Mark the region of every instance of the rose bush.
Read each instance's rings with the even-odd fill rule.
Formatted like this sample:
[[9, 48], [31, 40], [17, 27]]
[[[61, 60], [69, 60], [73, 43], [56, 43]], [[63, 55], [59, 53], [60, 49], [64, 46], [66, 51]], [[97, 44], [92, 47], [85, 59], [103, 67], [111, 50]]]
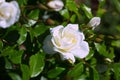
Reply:
[[52, 54], [58, 52], [59, 52], [62, 60], [68, 59], [72, 61], [74, 64], [75, 60], [74, 56], [79, 58], [83, 58], [87, 56], [89, 52], [89, 47], [87, 42], [83, 40], [85, 39], [85, 38], [83, 33], [79, 31], [78, 26], [78, 24], [68, 24], [65, 28], [61, 25], [57, 26], [58, 27], [52, 28], [50, 29], [51, 35], [47, 36], [47, 37], [44, 42], [44, 47], [43, 47], [46, 53], [47, 52], [48, 54]]
[[0, 3], [0, 27], [5, 28], [9, 27], [15, 23], [17, 21], [18, 21], [20, 14], [20, 10], [17, 2], [16, 1], [6, 2], [4, 1], [6, 0], [2, 0]]

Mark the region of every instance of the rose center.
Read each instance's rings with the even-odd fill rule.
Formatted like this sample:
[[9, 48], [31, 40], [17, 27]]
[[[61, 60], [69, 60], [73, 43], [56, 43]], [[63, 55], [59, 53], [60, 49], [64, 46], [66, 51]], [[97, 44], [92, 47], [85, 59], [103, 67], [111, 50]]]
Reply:
[[11, 12], [11, 8], [0, 8], [0, 20], [6, 20], [10, 18], [10, 15], [12, 11]]
[[60, 51], [65, 52], [71, 50], [76, 44], [77, 43], [77, 39], [75, 35], [74, 34], [65, 32], [63, 35], [64, 36], [62, 36], [58, 38], [59, 37], [54, 38], [55, 44], [56, 42], [57, 47]]

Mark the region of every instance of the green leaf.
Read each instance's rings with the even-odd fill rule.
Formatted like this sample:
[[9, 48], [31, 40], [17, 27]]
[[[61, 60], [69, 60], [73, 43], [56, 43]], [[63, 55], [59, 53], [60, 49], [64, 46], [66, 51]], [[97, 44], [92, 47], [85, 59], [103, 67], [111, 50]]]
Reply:
[[3, 57], [8, 56], [9, 56], [13, 54], [14, 52], [13, 48], [11, 47], [7, 47], [1, 52], [0, 56], [5, 56]]
[[49, 27], [41, 24], [38, 25], [37, 24], [33, 30], [34, 34], [36, 37], [39, 36], [45, 32], [48, 28]]
[[60, 13], [65, 19], [69, 19], [70, 15], [68, 9], [63, 9], [65, 10], [61, 10]]
[[22, 65], [19, 67], [21, 67], [22, 75], [22, 80], [30, 80], [30, 71], [28, 66], [24, 64], [20, 64]]
[[88, 7], [84, 4], [81, 4], [81, 7], [87, 17], [90, 19], [93, 17], [91, 10], [92, 9]]
[[5, 60], [5, 68], [8, 69], [12, 69], [12, 65], [8, 59], [6, 57]]
[[91, 68], [93, 69], [93, 77], [94, 75], [93, 80], [101, 80], [99, 78], [99, 74], [95, 68]]
[[74, 14], [73, 14], [70, 19], [71, 22], [74, 23], [76, 19], [76, 15]]
[[20, 1], [22, 0], [17, 0], [17, 2], [18, 2], [20, 6], [26, 5], [27, 4], [27, 0], [24, 0]]
[[99, 43], [95, 43], [95, 46], [98, 52], [102, 55], [108, 58], [113, 59], [115, 57], [114, 53], [114, 49], [110, 47], [109, 50], [107, 50], [105, 44], [104, 43], [100, 44]]
[[44, 57], [42, 53], [38, 53], [36, 54], [31, 56], [30, 59], [29, 66], [30, 64], [30, 75], [31, 77], [35, 77], [39, 75], [42, 71], [44, 67], [44, 62], [45, 64], [44, 59]]
[[27, 31], [25, 27], [22, 27], [19, 32], [20, 36], [17, 42], [18, 44], [22, 44], [26, 39], [27, 35]]
[[78, 10], [77, 6], [74, 1], [75, 0], [66, 0], [66, 7], [71, 11], [77, 12]]
[[66, 68], [57, 67], [56, 68], [49, 71], [48, 72], [48, 76], [47, 74], [48, 78], [55, 78], [62, 73], [65, 69]]
[[34, 9], [36, 10], [32, 10], [29, 14], [28, 16], [30, 19], [37, 20], [39, 17], [39, 11], [41, 10], [38, 9]]
[[98, 71], [94, 68], [96, 67], [90, 67], [89, 70], [90, 68], [89, 74], [90, 80], [100, 80]]
[[78, 63], [80, 64], [75, 65], [75, 67], [68, 72], [68, 76], [71, 77], [77, 77], [81, 75], [84, 70], [84, 67], [82, 62]]
[[107, 53], [106, 47], [104, 43], [100, 44], [101, 43], [95, 43], [95, 46], [98, 52], [102, 55], [106, 57], [108, 56], [108, 51]]
[[13, 54], [9, 56], [9, 58], [14, 64], [18, 64], [21, 63], [21, 60], [23, 52], [21, 49], [21, 51], [17, 51], [15, 49]]
[[3, 43], [0, 39], [0, 50], [1, 52], [3, 45]]
[[118, 10], [119, 13], [120, 11], [120, 1], [118, 0], [112, 0], [112, 2], [117, 10]]
[[112, 41], [111, 45], [117, 47], [119, 47], [120, 49], [120, 40], [115, 40], [117, 41]]
[[110, 47], [110, 51], [108, 52], [110, 52], [108, 57], [111, 59], [115, 58], [114, 50], [115, 49]]
[[12, 73], [8, 73], [8, 74], [12, 79], [13, 80], [22, 80], [20, 76], [18, 74]]
[[9, 58], [13, 63], [17, 64], [21, 63], [21, 59], [23, 52], [22, 50], [18, 51], [11, 47], [7, 47], [1, 52], [0, 56], [4, 56], [4, 57], [8, 56], [8, 60]]
[[91, 65], [92, 66], [96, 66], [97, 61], [96, 58], [92, 57], [94, 58], [91, 58], [90, 66]]
[[115, 65], [114, 63], [112, 67], [115, 75], [115, 80], [119, 80], [120, 78], [120, 63], [115, 63]]
[[85, 59], [88, 60], [92, 58], [94, 54], [94, 50], [90, 49], [90, 51], [88, 55]]

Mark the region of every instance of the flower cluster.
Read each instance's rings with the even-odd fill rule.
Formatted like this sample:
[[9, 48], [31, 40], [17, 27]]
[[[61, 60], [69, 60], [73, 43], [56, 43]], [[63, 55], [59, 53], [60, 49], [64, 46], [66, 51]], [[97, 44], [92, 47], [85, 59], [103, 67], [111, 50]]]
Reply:
[[57, 51], [60, 55], [62, 60], [67, 60], [65, 59], [72, 61], [73, 64], [75, 61], [75, 57], [80, 58], [84, 58], [88, 55], [89, 51], [89, 47], [87, 42], [83, 40], [85, 39], [85, 38], [83, 33], [79, 31], [78, 26], [78, 24], [69, 24], [65, 27], [64, 27], [61, 25], [58, 26], [50, 29], [51, 35], [48, 35], [45, 40], [44, 42], [44, 46], [43, 47], [46, 53], [51, 54], [57, 53]]
[[9, 27], [15, 23], [17, 21], [18, 21], [20, 14], [20, 10], [17, 2], [15, 1], [7, 2], [4, 0], [0, 0], [0, 27], [5, 28]]

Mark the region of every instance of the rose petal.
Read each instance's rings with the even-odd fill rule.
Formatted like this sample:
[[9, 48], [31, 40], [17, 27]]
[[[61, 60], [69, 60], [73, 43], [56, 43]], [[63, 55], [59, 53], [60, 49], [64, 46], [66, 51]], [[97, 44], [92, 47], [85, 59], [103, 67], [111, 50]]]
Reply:
[[89, 47], [87, 42], [85, 41], [84, 41], [79, 45], [81, 46], [77, 47], [70, 52], [73, 53], [74, 56], [80, 58], [84, 58], [88, 55], [89, 51]]
[[43, 43], [43, 48], [45, 52], [49, 54], [53, 54], [56, 53], [53, 49], [53, 45], [51, 41], [51, 35], [48, 35], [45, 39]]
[[19, 21], [18, 20], [20, 16], [20, 9], [18, 3], [15, 1], [11, 1], [10, 3], [14, 5], [16, 9], [15, 11], [16, 11], [15, 21]]
[[0, 4], [3, 2], [5, 2], [5, 0], [0, 0]]
[[78, 28], [78, 24], [69, 24], [64, 28], [70, 29], [74, 29], [72, 30], [78, 31], [79, 29]]
[[62, 60], [69, 60], [69, 59], [74, 63], [75, 62], [75, 58], [73, 54], [69, 53], [61, 53], [60, 55]]

